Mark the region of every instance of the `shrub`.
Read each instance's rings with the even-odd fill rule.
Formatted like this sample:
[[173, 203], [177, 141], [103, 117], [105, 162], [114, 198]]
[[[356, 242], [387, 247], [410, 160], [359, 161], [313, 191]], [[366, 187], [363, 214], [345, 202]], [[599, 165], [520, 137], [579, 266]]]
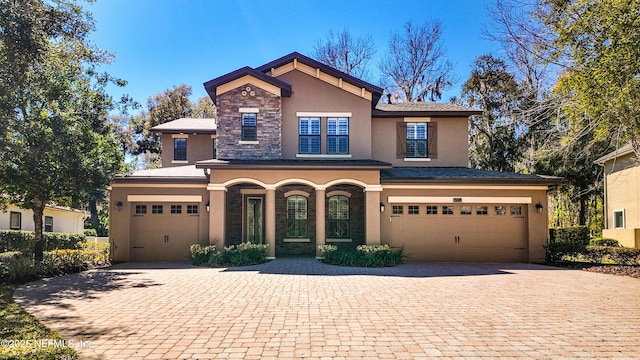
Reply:
[[554, 242], [558, 242], [580, 244], [585, 246], [589, 244], [590, 237], [590, 233], [588, 228], [584, 226], [576, 226], [578, 227], [557, 228], [554, 232]]
[[[24, 253], [31, 253], [34, 251], [35, 239], [35, 232], [31, 231], [0, 230], [0, 252], [15, 251], [20, 251]], [[83, 234], [73, 234], [48, 232], [44, 234], [44, 242], [43, 249], [46, 251], [56, 249], [73, 249], [78, 242], [86, 241], [86, 236]]]
[[591, 239], [589, 245], [592, 246], [599, 246], [616, 247], [620, 247], [619, 243], [617, 240], [609, 238], [593, 238], [595, 239]]
[[204, 264], [208, 262], [210, 257], [215, 251], [215, 246], [209, 245], [205, 245], [195, 244], [190, 246], [190, 259], [193, 265], [199, 265]]
[[0, 255], [0, 273], [1, 277], [11, 283], [19, 283], [35, 279], [37, 278], [37, 272], [33, 265], [33, 258], [26, 256], [19, 252], [8, 252]]
[[345, 266], [364, 267], [381, 267], [394, 266], [402, 262], [403, 258], [403, 249], [392, 251], [388, 244], [382, 245], [363, 245], [357, 246], [355, 251], [347, 251], [339, 250], [337, 246], [333, 245], [322, 245], [317, 248], [323, 253], [324, 257], [322, 261], [328, 264]]
[[84, 235], [88, 237], [96, 237], [97, 235], [97, 231], [95, 229], [91, 229], [91, 228], [89, 229], [84, 229]]
[[586, 246], [580, 243], [564, 242], [551, 242], [544, 246], [545, 250], [545, 258], [546, 262], [551, 263], [562, 261], [564, 257], [568, 256], [573, 257], [577, 256], [586, 249]]

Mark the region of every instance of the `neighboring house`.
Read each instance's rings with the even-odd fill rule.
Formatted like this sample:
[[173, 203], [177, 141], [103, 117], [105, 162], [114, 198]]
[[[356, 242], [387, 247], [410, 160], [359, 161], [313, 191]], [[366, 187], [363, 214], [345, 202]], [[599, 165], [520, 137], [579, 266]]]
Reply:
[[205, 89], [217, 107], [217, 119], [180, 119], [155, 127], [163, 139], [163, 168], [138, 171], [129, 176], [117, 178], [112, 184], [110, 237], [114, 260], [159, 261], [187, 259], [189, 244], [210, 242], [219, 247], [249, 241], [268, 244], [268, 258], [287, 256], [318, 256], [318, 245], [329, 244], [352, 247], [362, 244], [389, 244], [394, 247], [403, 247], [409, 261], [455, 261], [542, 262], [548, 235], [547, 216], [547, 191], [559, 182], [559, 178], [468, 169], [468, 117], [481, 111], [451, 104], [431, 103], [378, 104], [384, 89], [348, 75], [295, 52], [256, 68], [244, 67], [204, 83]]
[[596, 163], [604, 167], [605, 179], [604, 185], [605, 191], [605, 228], [603, 232], [603, 237], [617, 239], [624, 247], [631, 247], [640, 248], [640, 163], [636, 157], [632, 146], [629, 144], [598, 159]]
[[[66, 207], [54, 206], [46, 206], [44, 210], [43, 229], [46, 232], [54, 232], [83, 234], [84, 230], [84, 219], [90, 215], [87, 212]], [[33, 211], [29, 209], [23, 209], [11, 204], [4, 211], [0, 211], [0, 230], [17, 230], [34, 231]]]

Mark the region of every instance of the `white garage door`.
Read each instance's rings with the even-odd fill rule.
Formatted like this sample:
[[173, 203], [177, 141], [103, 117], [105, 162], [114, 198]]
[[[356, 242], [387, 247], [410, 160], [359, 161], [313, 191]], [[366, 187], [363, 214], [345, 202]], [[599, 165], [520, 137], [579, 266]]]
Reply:
[[200, 210], [197, 204], [141, 203], [134, 203], [132, 208], [131, 231], [132, 257], [133, 261], [188, 261], [189, 246], [198, 242], [198, 234]]
[[413, 204], [393, 204], [392, 209], [392, 246], [403, 246], [408, 261], [435, 261], [519, 262], [526, 261], [526, 205], [500, 204], [439, 204], [435, 205]]

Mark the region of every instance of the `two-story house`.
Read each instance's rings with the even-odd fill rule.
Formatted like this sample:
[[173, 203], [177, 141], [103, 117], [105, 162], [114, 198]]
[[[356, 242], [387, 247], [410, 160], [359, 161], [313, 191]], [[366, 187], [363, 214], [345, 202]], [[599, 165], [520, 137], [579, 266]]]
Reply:
[[547, 240], [547, 191], [558, 182], [558, 178], [468, 169], [468, 116], [481, 113], [472, 108], [440, 103], [378, 103], [384, 90], [295, 52], [256, 68], [244, 67], [204, 83], [204, 87], [217, 107], [218, 119], [181, 119], [158, 126], [154, 130], [162, 133], [163, 143], [162, 169], [140, 171], [114, 180], [111, 197], [111, 240], [114, 260], [154, 261], [187, 259], [189, 243], [214, 243], [218, 247], [248, 241], [268, 244], [268, 257], [317, 256], [318, 245], [335, 244], [345, 247], [384, 243], [403, 248], [409, 261], [457, 261], [540, 262], [544, 260], [543, 246]]

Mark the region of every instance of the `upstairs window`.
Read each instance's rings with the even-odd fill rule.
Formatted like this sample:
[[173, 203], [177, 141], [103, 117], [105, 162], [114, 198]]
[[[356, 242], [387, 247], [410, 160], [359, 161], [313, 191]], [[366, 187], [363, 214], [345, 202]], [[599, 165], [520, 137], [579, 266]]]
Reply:
[[349, 118], [331, 118], [327, 118], [327, 154], [349, 154]]
[[185, 138], [174, 138], [174, 161], [186, 161], [187, 159], [187, 139]]
[[299, 118], [299, 154], [320, 154], [321, 151], [320, 146], [321, 142], [320, 137], [320, 117], [310, 118], [306, 117], [304, 118]]
[[241, 141], [257, 141], [257, 113], [242, 113], [242, 118]]
[[217, 159], [217, 138], [213, 138], [212, 141], [212, 159]]
[[437, 138], [436, 133], [437, 127], [437, 122], [403, 122], [397, 122], [397, 133], [396, 146], [397, 158], [407, 161], [427, 161], [437, 158]]
[[407, 123], [406, 131], [407, 135], [406, 139], [406, 158], [427, 158], [427, 123]]

